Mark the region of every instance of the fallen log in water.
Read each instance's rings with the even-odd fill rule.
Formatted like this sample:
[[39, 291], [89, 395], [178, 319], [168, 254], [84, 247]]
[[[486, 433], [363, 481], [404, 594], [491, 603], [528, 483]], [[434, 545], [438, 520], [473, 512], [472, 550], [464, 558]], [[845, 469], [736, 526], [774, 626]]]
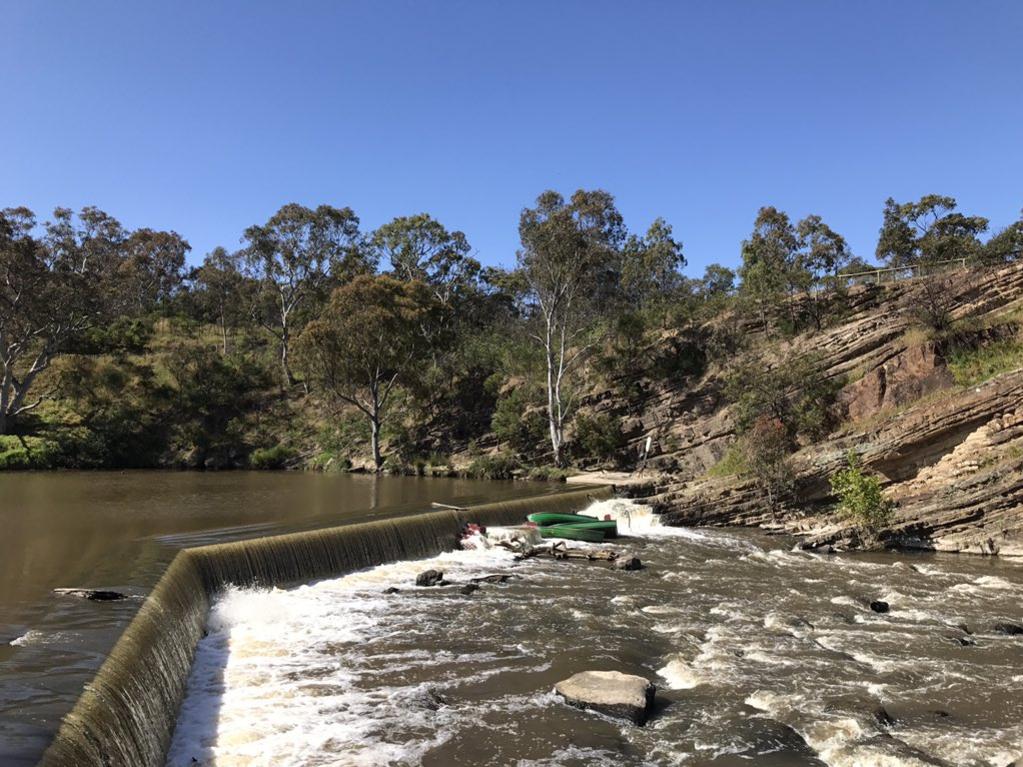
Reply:
[[569, 547], [563, 542], [559, 541], [546, 546], [533, 546], [523, 551], [516, 556], [516, 561], [539, 556], [546, 556], [558, 560], [565, 560], [572, 559], [577, 560], [614, 562], [620, 555], [618, 551], [611, 549], [589, 549]]

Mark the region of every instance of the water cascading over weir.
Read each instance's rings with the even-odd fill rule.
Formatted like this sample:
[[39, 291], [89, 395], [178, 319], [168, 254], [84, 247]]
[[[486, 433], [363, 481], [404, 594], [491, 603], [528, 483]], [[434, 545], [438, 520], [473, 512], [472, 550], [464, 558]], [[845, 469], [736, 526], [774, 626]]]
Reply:
[[163, 767], [197, 644], [203, 633], [211, 603], [226, 586], [282, 587], [340, 575], [387, 562], [431, 557], [453, 548], [465, 522], [496, 525], [520, 523], [528, 512], [573, 512], [613, 495], [609, 486], [408, 516], [305, 532], [185, 549], [177, 554], [72, 710], [65, 717], [55, 737], [39, 763], [40, 767]]

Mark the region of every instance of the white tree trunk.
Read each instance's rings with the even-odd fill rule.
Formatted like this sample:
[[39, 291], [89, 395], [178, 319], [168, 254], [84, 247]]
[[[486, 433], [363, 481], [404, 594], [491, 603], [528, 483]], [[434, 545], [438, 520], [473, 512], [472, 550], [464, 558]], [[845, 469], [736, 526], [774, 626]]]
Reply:
[[374, 390], [372, 393], [372, 399], [370, 416], [371, 428], [371, 445], [375, 472], [378, 473], [382, 470], [383, 463], [380, 446], [380, 433], [381, 429], [380, 412], [380, 405], [378, 392]]
[[555, 337], [556, 333], [553, 319], [549, 314], [546, 318], [546, 329], [544, 342], [546, 355], [547, 371], [547, 389], [549, 429], [554, 461], [556, 465], [560, 466], [562, 462], [562, 451], [564, 438], [563, 407], [561, 399], [561, 382], [564, 371], [564, 353], [563, 342], [559, 347], [555, 347]]

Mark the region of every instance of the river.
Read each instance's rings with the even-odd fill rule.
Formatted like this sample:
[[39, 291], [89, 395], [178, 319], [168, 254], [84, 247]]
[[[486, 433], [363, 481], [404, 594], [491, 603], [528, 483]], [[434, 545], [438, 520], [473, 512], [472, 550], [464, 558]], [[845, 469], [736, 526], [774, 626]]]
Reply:
[[[592, 510], [621, 514], [632, 537], [620, 541], [648, 565], [639, 572], [620, 572], [600, 564], [536, 559], [516, 562], [502, 549], [450, 552], [427, 561], [394, 563], [291, 590], [230, 590], [216, 603], [198, 652], [167, 765], [379, 767], [383, 765], [561, 767], [640, 765], [894, 767], [1007, 765], [1023, 756], [1023, 638], [997, 632], [997, 622], [1023, 622], [1023, 570], [997, 558], [918, 554], [814, 554], [793, 550], [792, 540], [751, 530], [661, 529], [645, 510], [625, 501], [609, 501]], [[646, 727], [639, 728], [562, 705], [552, 691], [557, 681], [587, 669], [618, 669], [656, 681], [661, 704]], [[465, 596], [457, 586], [416, 588], [415, 574], [428, 568], [440, 569], [456, 584], [491, 572], [518, 576]], [[886, 614], [871, 609], [870, 601], [888, 602]]]
[[[133, 472], [8, 473], [0, 475], [0, 764], [11, 767], [34, 764], [54, 733], [61, 716], [70, 708], [173, 555], [183, 547], [347, 523], [425, 510], [433, 501], [467, 504], [556, 491], [561, 487], [540, 483], [485, 482], [465, 480], [262, 472]], [[51, 593], [58, 587], [104, 587], [131, 595], [126, 601], [97, 603]]]

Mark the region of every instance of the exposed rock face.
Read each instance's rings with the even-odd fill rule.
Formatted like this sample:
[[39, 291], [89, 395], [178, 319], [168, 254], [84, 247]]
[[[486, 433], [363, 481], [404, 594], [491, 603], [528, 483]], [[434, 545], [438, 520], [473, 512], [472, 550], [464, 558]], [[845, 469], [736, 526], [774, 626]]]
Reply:
[[934, 342], [928, 342], [909, 347], [869, 372], [860, 379], [847, 386], [840, 395], [840, 401], [845, 407], [849, 418], [855, 421], [874, 415], [883, 409], [894, 409], [914, 401], [931, 392], [953, 386], [954, 380]]
[[655, 686], [645, 678], [614, 671], [587, 671], [578, 673], [556, 685], [555, 690], [569, 705], [596, 711], [605, 715], [628, 720], [637, 725], [645, 724], [655, 699]]
[[[764, 366], [783, 364], [787, 356], [810, 352], [819, 355], [829, 375], [851, 379], [839, 398], [851, 418], [827, 439], [801, 449], [792, 458], [798, 503], [769, 507], [761, 490], [753, 482], [734, 477], [708, 477], [706, 472], [736, 439], [730, 415], [720, 399], [720, 376], [712, 372], [684, 394], [661, 393], [662, 404], [653, 405], [643, 416], [646, 433], [654, 434], [656, 443], [673, 447], [658, 486], [648, 497], [670, 525], [755, 525], [807, 536], [807, 545], [848, 545], [859, 540], [853, 525], [829, 512], [832, 502], [828, 477], [845, 466], [847, 452], [854, 448], [865, 468], [884, 477], [887, 496], [898, 504], [893, 525], [882, 537], [882, 544], [946, 551], [1023, 556], [1023, 369], [1007, 372], [975, 387], [956, 386], [938, 348], [929, 343], [906, 345], [907, 331], [914, 327], [913, 311], [920, 287], [911, 282], [854, 297], [848, 321], [821, 332], [798, 337], [773, 358], [763, 357]], [[962, 274], [952, 306], [952, 317], [996, 326], [1023, 308], [1023, 262], [996, 271]]]

